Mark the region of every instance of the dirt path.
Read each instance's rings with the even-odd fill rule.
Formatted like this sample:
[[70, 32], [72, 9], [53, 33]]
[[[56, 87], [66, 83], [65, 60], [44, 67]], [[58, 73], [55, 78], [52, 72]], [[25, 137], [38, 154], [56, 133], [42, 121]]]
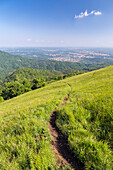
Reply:
[[[49, 129], [50, 129], [51, 134], [54, 138], [54, 141], [50, 143], [52, 144], [53, 150], [55, 153], [57, 161], [57, 165], [61, 167], [61, 168], [65, 166], [66, 165], [70, 166], [74, 169], [78, 170], [82, 170], [84, 169], [83, 166], [77, 159], [72, 152], [69, 147], [68, 140], [66, 138], [59, 129], [56, 124], [56, 111], [53, 111], [50, 117]], [[64, 98], [64, 100], [62, 104], [61, 103], [60, 109], [64, 104], [65, 106], [65, 104], [69, 97], [70, 93]]]

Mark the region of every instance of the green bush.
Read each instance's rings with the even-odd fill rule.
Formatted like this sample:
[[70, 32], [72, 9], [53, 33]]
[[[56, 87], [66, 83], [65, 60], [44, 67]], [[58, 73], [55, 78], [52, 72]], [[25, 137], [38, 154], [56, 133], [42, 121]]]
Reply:
[[2, 96], [0, 96], [0, 103], [4, 101], [4, 100]]

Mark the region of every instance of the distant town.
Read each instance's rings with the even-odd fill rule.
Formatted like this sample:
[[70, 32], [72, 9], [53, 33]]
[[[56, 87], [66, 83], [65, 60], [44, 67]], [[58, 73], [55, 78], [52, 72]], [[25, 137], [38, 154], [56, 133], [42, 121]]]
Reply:
[[72, 62], [89, 63], [100, 63], [113, 62], [113, 49], [101, 48], [66, 48], [46, 48], [42, 47], [38, 48], [16, 48], [7, 48], [3, 47], [5, 48], [0, 48], [0, 50], [2, 50], [10, 53], [13, 54], [19, 55], [25, 57], [32, 59], [41, 60], [48, 60], [61, 61]]

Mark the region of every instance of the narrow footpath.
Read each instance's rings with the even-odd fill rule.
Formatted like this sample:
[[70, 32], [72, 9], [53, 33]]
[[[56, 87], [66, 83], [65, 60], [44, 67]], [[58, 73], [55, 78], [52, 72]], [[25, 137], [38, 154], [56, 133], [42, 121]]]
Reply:
[[[79, 170], [83, 170], [84, 168], [83, 164], [81, 163], [80, 162], [75, 156], [70, 149], [68, 142], [68, 140], [59, 129], [56, 124], [56, 111], [53, 111], [50, 117], [49, 127], [51, 134], [54, 138], [54, 141], [51, 142], [52, 147], [56, 157], [57, 161], [57, 165], [61, 167], [61, 168], [67, 165], [71, 167], [72, 169]], [[68, 100], [70, 93], [68, 93], [68, 95], [64, 98], [63, 102], [60, 107], [60, 108], [64, 106], [62, 105], [65, 105], [67, 100]]]

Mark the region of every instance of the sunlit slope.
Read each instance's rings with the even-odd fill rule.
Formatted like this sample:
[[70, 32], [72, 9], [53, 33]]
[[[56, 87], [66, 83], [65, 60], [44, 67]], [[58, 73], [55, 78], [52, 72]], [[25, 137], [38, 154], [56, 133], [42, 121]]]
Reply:
[[50, 145], [51, 137], [50, 133], [48, 129], [47, 123], [52, 112], [54, 110], [61, 104], [63, 99], [67, 94], [70, 89], [69, 85], [64, 82], [55, 82], [57, 83], [47, 85], [47, 86], [38, 90], [32, 91], [20, 96], [4, 102], [0, 106], [0, 169], [14, 170], [21, 169], [43, 169], [54, 168], [56, 165], [56, 161], [54, 157], [54, 154]]
[[58, 111], [57, 116], [58, 114], [57, 124], [64, 133], [67, 134], [70, 145], [72, 149], [82, 162], [84, 162], [87, 169], [113, 169], [113, 112], [113, 66], [95, 71], [81, 75], [65, 80], [65, 82], [69, 82], [72, 88], [71, 94], [69, 99], [66, 105]]
[[70, 90], [71, 92], [69, 98], [65, 106], [59, 109], [57, 113], [57, 123], [58, 127], [62, 130], [64, 134], [68, 136], [68, 140], [71, 148], [75, 154], [85, 165], [86, 169], [106, 169], [110, 170], [113, 169], [113, 155], [112, 153], [113, 145], [113, 66], [106, 68], [76, 76], [60, 81], [50, 84], [43, 88], [33, 91], [29, 92], [25, 94], [4, 102], [0, 104], [0, 169], [6, 169], [10, 170], [14, 169], [54, 169], [58, 169], [54, 155], [50, 145], [51, 137], [47, 124], [51, 113], [54, 110], [62, 103], [63, 99]]

